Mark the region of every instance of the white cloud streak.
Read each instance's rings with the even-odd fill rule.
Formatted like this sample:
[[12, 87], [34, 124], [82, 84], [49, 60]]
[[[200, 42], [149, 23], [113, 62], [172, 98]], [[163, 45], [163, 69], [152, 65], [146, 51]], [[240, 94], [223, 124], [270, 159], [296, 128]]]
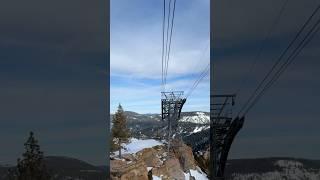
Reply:
[[[146, 1], [139, 1], [148, 7], [155, 8], [154, 14], [150, 16], [142, 15], [137, 4], [133, 5], [130, 9], [123, 3], [128, 1], [122, 0], [113, 3], [114, 9], [113, 14], [111, 11], [111, 35], [110, 54], [111, 78], [121, 79], [121, 82], [113, 82], [111, 85], [111, 111], [112, 113], [120, 102], [128, 110], [144, 113], [160, 113], [160, 96], [161, 88], [160, 84], [162, 75], [161, 65], [162, 31], [162, 6], [154, 7]], [[178, 1], [174, 27], [168, 72], [166, 90], [182, 90], [187, 91], [199, 75], [205, 68], [209, 62], [210, 57], [209, 46], [209, 0], [193, 1], [188, 2]], [[201, 82], [191, 98], [187, 101], [189, 105], [186, 109], [193, 110], [209, 110], [209, 77]], [[126, 11], [124, 16], [120, 14]], [[144, 9], [146, 14], [148, 10]]]

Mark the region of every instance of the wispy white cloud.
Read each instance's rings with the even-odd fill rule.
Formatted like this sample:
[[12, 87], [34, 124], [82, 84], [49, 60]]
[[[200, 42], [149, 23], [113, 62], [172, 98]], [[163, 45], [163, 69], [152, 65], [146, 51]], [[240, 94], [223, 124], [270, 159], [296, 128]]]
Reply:
[[[128, 35], [125, 42], [120, 41], [111, 43], [111, 75], [121, 74], [123, 76], [134, 76], [144, 78], [157, 79], [161, 78], [162, 71], [161, 51], [162, 44], [160, 40], [160, 36], [148, 37], [148, 32], [140, 34], [135, 34], [135, 36]], [[191, 48], [187, 43], [180, 46], [173, 43], [172, 46], [168, 69], [168, 77], [176, 77], [201, 72], [209, 61], [209, 51], [206, 49], [209, 39], [197, 40], [192, 40], [192, 37], [189, 41], [198, 42], [198, 48]], [[160, 34], [160, 32], [154, 34]], [[123, 33], [122, 36], [126, 36]], [[159, 39], [159, 41], [155, 40]]]
[[[111, 112], [114, 112], [118, 104], [121, 102], [126, 110], [134, 111], [142, 113], [160, 113], [160, 103], [161, 93], [160, 95], [161, 88], [160, 84], [158, 85], [148, 85], [140, 86], [141, 82], [136, 84], [132, 84], [125, 87], [121, 86], [121, 87], [115, 85], [111, 87], [110, 91], [111, 97]], [[207, 78], [201, 82], [192, 94], [188, 99], [186, 105], [186, 110], [196, 110], [209, 111], [209, 78]], [[189, 80], [178, 80], [172, 82], [168, 84], [168, 89], [174, 90], [183, 90], [185, 89], [188, 93], [193, 81]]]
[[[111, 113], [117, 106], [120, 103], [129, 110], [140, 112], [160, 112], [160, 93], [162, 89], [160, 85], [162, 74], [162, 62], [161, 57], [162, 51], [162, 8], [161, 4], [155, 5], [148, 1], [139, 1], [139, 3], [144, 3], [144, 9], [134, 4], [129, 10], [127, 5], [123, 4], [126, 0], [114, 2], [113, 6], [116, 6], [111, 14], [111, 50], [110, 52], [111, 78], [117, 78], [111, 84]], [[209, 0], [204, 0], [200, 1], [177, 1], [177, 5], [175, 18], [175, 22], [172, 39], [171, 53], [168, 68], [167, 83], [166, 90], [182, 90], [187, 91], [209, 62]], [[209, 81], [208, 78], [200, 83], [197, 90], [193, 94], [194, 96], [187, 101], [191, 105], [189, 109], [198, 110], [196, 109], [209, 110], [209, 97], [205, 95], [209, 93]], [[145, 15], [149, 13], [150, 8], [154, 10], [154, 14]], [[120, 13], [125, 11], [125, 17]], [[140, 11], [145, 11], [144, 15]], [[191, 103], [196, 101], [196, 105]]]

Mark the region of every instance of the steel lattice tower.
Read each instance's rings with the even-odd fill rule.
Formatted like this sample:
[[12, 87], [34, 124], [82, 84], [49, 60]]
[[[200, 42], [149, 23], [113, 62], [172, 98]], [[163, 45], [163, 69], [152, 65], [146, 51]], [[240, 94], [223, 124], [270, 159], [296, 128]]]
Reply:
[[232, 108], [234, 105], [234, 101], [235, 95], [212, 95], [211, 98], [210, 121], [210, 162], [211, 168], [210, 166], [211, 172], [210, 179], [217, 180], [224, 180], [224, 172], [228, 154], [232, 143], [236, 135], [242, 127], [244, 122], [244, 117], [240, 118], [238, 117], [232, 120]]
[[183, 91], [174, 91], [170, 92], [161, 92], [162, 95], [161, 100], [161, 105], [162, 119], [163, 121], [167, 121], [168, 125], [168, 153], [170, 149], [170, 144], [172, 133], [173, 132], [175, 131], [178, 125], [178, 122], [180, 118], [181, 111], [183, 106], [186, 101], [186, 99], [182, 97], [183, 95]]

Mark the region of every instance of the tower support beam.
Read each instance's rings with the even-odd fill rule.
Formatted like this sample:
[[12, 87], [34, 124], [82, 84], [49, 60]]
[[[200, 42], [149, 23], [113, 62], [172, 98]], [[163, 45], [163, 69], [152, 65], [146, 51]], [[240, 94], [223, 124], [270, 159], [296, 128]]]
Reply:
[[235, 95], [231, 94], [226, 95], [211, 95], [210, 126], [210, 168], [211, 170], [210, 179], [215, 180], [224, 180], [224, 172], [226, 164], [228, 154], [232, 143], [236, 135], [242, 127], [244, 122], [244, 117], [237, 117], [232, 120], [232, 107], [235, 103], [234, 101]]
[[178, 126], [178, 122], [180, 118], [182, 108], [186, 100], [183, 96], [183, 91], [173, 91], [171, 92], [162, 92], [161, 95], [161, 109], [162, 119], [163, 121], [167, 121], [168, 125], [167, 130], [168, 128], [168, 153], [170, 150], [170, 142], [172, 138], [173, 132], [175, 132]]

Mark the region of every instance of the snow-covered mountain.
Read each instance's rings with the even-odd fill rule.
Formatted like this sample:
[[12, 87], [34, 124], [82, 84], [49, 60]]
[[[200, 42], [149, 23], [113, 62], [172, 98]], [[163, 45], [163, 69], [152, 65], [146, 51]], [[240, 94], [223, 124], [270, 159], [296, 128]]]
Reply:
[[320, 180], [320, 161], [318, 160], [299, 159], [291, 158], [260, 158], [258, 159], [244, 159], [230, 160], [227, 165], [226, 170], [227, 179], [232, 180], [249, 180], [247, 179], [254, 180]]
[[183, 112], [181, 113], [181, 117], [180, 121], [183, 122], [189, 122], [199, 124], [209, 124], [210, 122], [210, 113], [208, 112], [203, 112], [197, 111], [195, 112]]

